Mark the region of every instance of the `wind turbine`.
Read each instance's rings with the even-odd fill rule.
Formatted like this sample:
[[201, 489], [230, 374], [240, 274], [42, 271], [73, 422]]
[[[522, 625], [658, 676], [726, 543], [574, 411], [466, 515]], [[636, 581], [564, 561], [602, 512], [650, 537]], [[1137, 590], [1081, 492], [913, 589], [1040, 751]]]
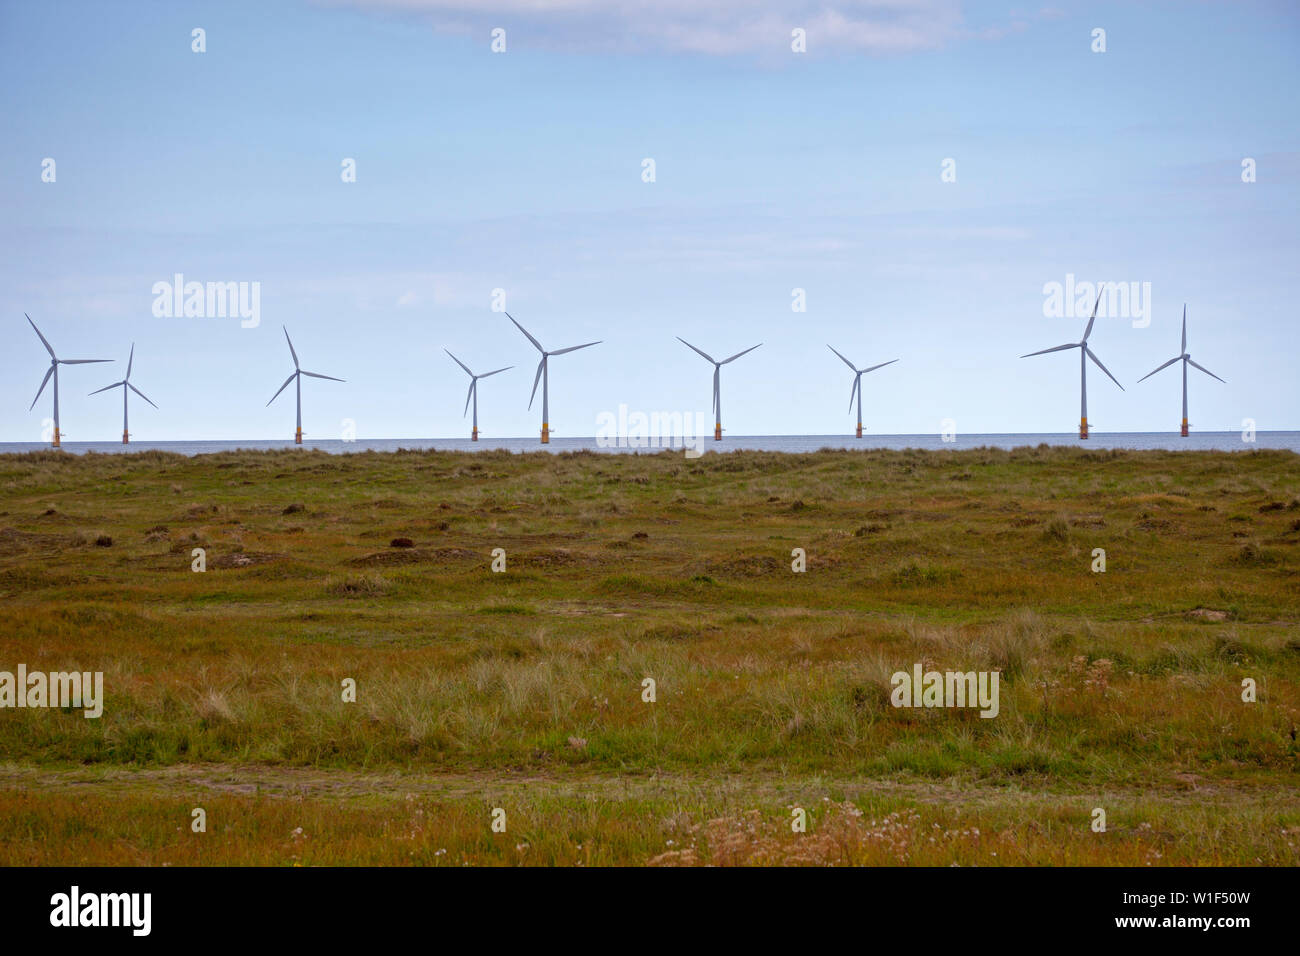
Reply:
[[850, 397], [850, 409], [853, 405], [855, 396], [857, 401], [857, 415], [856, 438], [862, 438], [862, 407], [861, 376], [867, 373], [894, 363], [897, 359], [859, 370], [852, 362], [828, 344], [830, 349], [856, 373]]
[[128, 415], [128, 390], [133, 391], [156, 409], [157, 405], [153, 402], [133, 385], [129, 381], [133, 363], [133, 354], [134, 346], [132, 342], [128, 363], [128, 368], [125, 378], [121, 381], [109, 385], [88, 394], [97, 394], [119, 386], [123, 388], [123, 427], [122, 444], [129, 444]]
[[49, 380], [53, 377], [53, 419], [54, 425], [52, 447], [61, 447], [60, 417], [59, 418], [58, 366], [62, 364], [71, 365], [110, 362], [114, 360], [72, 360], [58, 359], [52, 347], [29, 316], [25, 312], [25, 316], [38, 336], [51, 357], [50, 367], [47, 371], [29, 411], [34, 407]]
[[731, 362], [761, 346], [760, 343], [721, 361], [715, 360], [705, 352], [681, 338], [677, 337], [682, 343], [714, 365], [713, 384], [713, 409], [715, 417], [715, 441], [720, 441], [722, 437], [722, 431], [720, 401], [720, 367]]
[[549, 443], [548, 367], [549, 357], [579, 350], [596, 344], [600, 344], [600, 340], [549, 352], [544, 349], [538, 341], [507, 312], [506, 315], [540, 352], [542, 357], [539, 363], [529, 404], [530, 409], [536, 393], [539, 381], [541, 382], [543, 394], [541, 443]]
[[477, 414], [477, 384], [478, 380], [512, 368], [513, 366], [503, 368], [479, 375], [475, 375], [469, 368], [448, 350], [444, 349], [455, 362], [471, 376], [471, 383], [467, 394], [466, 411], [467, 413], [472, 399], [474, 414], [471, 441], [478, 441]]
[[300, 369], [299, 361], [286, 328], [284, 328], [285, 334], [295, 366], [295, 372], [290, 375], [267, 404], [268, 407], [290, 383], [296, 381], [297, 409], [295, 443], [302, 444], [301, 385], [301, 376], [305, 375], [310, 377], [342, 382], [345, 380]]
[[1184, 308], [1182, 327], [1181, 354], [1166, 362], [1138, 380], [1140, 382], [1178, 361], [1183, 361], [1182, 374], [1182, 411], [1181, 436], [1186, 438], [1189, 434], [1188, 411], [1187, 366], [1191, 365], [1222, 382], [1225, 382], [1212, 372], [1192, 360], [1187, 350], [1186, 315], [1186, 304]]
[[1089, 348], [1087, 342], [1093, 328], [1102, 292], [1099, 292], [1097, 300], [1081, 341], [1077, 343], [1069, 343], [1027, 354], [1021, 358], [1076, 348], [1080, 349], [1081, 375], [1081, 417], [1079, 438], [1084, 439], [1089, 438], [1087, 415], [1086, 373], [1086, 363], [1089, 358], [1110, 377], [1113, 382], [1124, 391], [1122, 386]]

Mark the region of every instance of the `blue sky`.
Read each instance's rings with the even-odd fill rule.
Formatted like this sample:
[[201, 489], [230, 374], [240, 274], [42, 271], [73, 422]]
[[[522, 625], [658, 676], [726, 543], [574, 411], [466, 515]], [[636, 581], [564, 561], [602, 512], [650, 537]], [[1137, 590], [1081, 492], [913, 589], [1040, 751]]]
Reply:
[[[865, 427], [876, 433], [935, 433], [951, 417], [960, 432], [1070, 432], [1078, 423], [1078, 366], [1072, 353], [1019, 360], [1021, 354], [1079, 338], [1086, 319], [1045, 317], [1043, 285], [1066, 280], [1151, 283], [1150, 325], [1100, 318], [1091, 345], [1128, 391], [1089, 374], [1090, 422], [1099, 431], [1173, 430], [1181, 417], [1177, 369], [1133, 383], [1176, 352], [1183, 302], [1188, 304], [1190, 353], [1229, 384], [1192, 372], [1191, 421], [1196, 429], [1300, 429], [1294, 288], [1300, 253], [1300, 11], [1286, 3], [966, 5], [943, 0], [832, 3], [567, 1], [562, 7], [516, 0], [365, 0], [285, 3], [0, 3], [0, 298], [0, 441], [38, 441], [48, 399], [27, 411], [49, 360], [22, 316], [29, 312], [63, 356], [117, 358], [117, 364], [61, 371], [63, 433], [72, 442], [120, 436], [120, 399], [86, 393], [120, 378], [131, 341], [137, 343], [133, 381], [162, 408], [132, 405], [136, 440], [291, 437], [292, 394], [264, 405], [293, 367], [279, 327], [288, 325], [305, 368], [348, 379], [304, 384], [304, 428], [309, 438], [337, 438], [347, 417], [362, 437], [463, 437], [466, 376], [441, 350], [448, 347], [476, 370], [516, 366], [480, 386], [480, 428], [491, 438], [537, 434], [540, 403], [526, 410], [537, 355], [491, 302], [500, 287], [510, 312], [552, 349], [600, 338], [605, 344], [551, 362], [551, 425], [560, 436], [592, 435], [602, 411], [709, 411], [711, 369], [673, 337], [725, 356], [761, 341], [765, 346], [723, 371], [725, 427], [734, 435], [851, 432], [850, 373], [826, 348], [828, 341], [862, 366], [901, 359], [865, 379]], [[191, 281], [261, 283], [260, 326], [242, 329], [237, 318], [155, 317], [153, 285], [179, 272]], [[804, 27], [808, 53], [792, 53], [790, 29]], [[492, 28], [506, 29], [507, 53], [490, 52]], [[1257, 161], [1257, 182], [1241, 182], [1244, 157]], [[343, 159], [356, 159], [357, 182], [340, 180]], [[193, 28], [206, 30], [206, 53], [191, 52]], [[791, 311], [792, 289], [805, 289], [807, 312]], [[42, 182], [43, 159], [56, 160], [56, 182]], [[656, 182], [641, 181], [645, 157], [656, 161]], [[1096, 27], [1106, 30], [1106, 53], [1091, 50]], [[956, 161], [956, 182], [941, 181], [944, 159]]]

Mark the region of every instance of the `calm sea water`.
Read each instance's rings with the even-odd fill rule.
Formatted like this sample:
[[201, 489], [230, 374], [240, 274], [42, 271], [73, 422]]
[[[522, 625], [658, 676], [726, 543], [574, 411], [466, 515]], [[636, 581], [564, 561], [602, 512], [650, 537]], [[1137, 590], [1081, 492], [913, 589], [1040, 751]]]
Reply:
[[[1172, 432], [1144, 433], [1095, 433], [1085, 442], [1075, 434], [1021, 433], [957, 435], [953, 442], [944, 442], [938, 434], [853, 436], [831, 435], [809, 436], [735, 436], [715, 443], [710, 437], [699, 443], [705, 451], [757, 450], [798, 453], [825, 449], [954, 449], [992, 447], [1007, 449], [1041, 444], [1108, 449], [1249, 451], [1253, 449], [1283, 449], [1300, 452], [1300, 431], [1259, 431], [1252, 442], [1244, 441], [1241, 431], [1194, 433], [1185, 439]], [[654, 453], [661, 448], [603, 447], [593, 438], [552, 438], [550, 445], [541, 445], [537, 438], [482, 439], [477, 444], [466, 439], [376, 439], [305, 441], [302, 447], [340, 454], [371, 451], [422, 450], [467, 451], [504, 449], [513, 452], [549, 451], [553, 453], [582, 450], [615, 453]], [[62, 448], [69, 453], [116, 453], [158, 450], [190, 455], [239, 450], [295, 448], [292, 441], [260, 440], [209, 441], [119, 442], [65, 442]], [[45, 443], [0, 443], [0, 453], [18, 453], [49, 448]]]

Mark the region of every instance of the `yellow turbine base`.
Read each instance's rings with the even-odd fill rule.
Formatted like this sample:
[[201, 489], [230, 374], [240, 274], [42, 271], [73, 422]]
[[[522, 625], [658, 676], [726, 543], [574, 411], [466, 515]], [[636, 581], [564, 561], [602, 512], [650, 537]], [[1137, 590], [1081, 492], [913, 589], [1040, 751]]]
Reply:
[[541, 443], [545, 444], [549, 443], [549, 424], [544, 422], [542, 425], [541, 436]]
[[716, 423], [715, 428], [714, 441], [722, 441], [722, 427], [720, 423]]
[[859, 422], [856, 427], [856, 437], [860, 439], [863, 433], [863, 425]]
[[1080, 439], [1089, 439], [1088, 423], [1086, 417], [1081, 418], [1079, 435]]
[[1181, 433], [1180, 433], [1182, 437], [1188, 437], [1189, 433], [1189, 425], [1187, 419], [1183, 419], [1181, 425]]
[[475, 426], [472, 430], [471, 441], [478, 442], [478, 430]]
[[53, 437], [52, 446], [56, 448], [61, 447], [60, 432], [56, 426], [53, 433]]
[[302, 444], [302, 438], [303, 434], [301, 428], [297, 428], [295, 436], [295, 444]]
[[124, 430], [122, 438], [122, 444], [129, 444], [129, 433]]

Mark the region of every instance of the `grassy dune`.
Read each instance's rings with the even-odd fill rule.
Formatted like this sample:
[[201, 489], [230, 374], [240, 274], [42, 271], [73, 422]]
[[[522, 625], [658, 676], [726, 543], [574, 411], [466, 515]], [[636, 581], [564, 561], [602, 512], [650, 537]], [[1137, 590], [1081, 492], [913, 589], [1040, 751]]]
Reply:
[[[1297, 728], [1300, 718], [1300, 458], [1291, 453], [1114, 452], [1040, 448], [1002, 451], [617, 456], [432, 452], [336, 456], [300, 451], [206, 455], [0, 455], [0, 669], [104, 671], [105, 715], [89, 721], [78, 710], [0, 710], [0, 863], [921, 863], [1299, 863]], [[901, 710], [889, 705], [890, 675], [921, 661], [927, 669], [1001, 671], [1000, 715], [987, 721], [971, 710]], [[809, 811], [808, 833], [791, 833], [791, 807]], [[191, 808], [208, 811], [208, 833], [190, 832]], [[489, 830], [494, 807], [507, 811], [507, 833]], [[1091, 831], [1093, 808], [1106, 809], [1108, 832]], [[1258, 702], [1242, 703], [1242, 679], [1256, 681]], [[791, 572], [793, 548], [806, 550], [807, 572]], [[1106, 573], [1092, 573], [1094, 548], [1106, 550]], [[495, 548], [505, 549], [506, 572], [489, 570]], [[344, 679], [356, 680], [356, 703], [341, 700]], [[192, 571], [193, 549], [205, 549], [207, 571]], [[644, 678], [656, 681], [657, 701], [642, 701]]]

